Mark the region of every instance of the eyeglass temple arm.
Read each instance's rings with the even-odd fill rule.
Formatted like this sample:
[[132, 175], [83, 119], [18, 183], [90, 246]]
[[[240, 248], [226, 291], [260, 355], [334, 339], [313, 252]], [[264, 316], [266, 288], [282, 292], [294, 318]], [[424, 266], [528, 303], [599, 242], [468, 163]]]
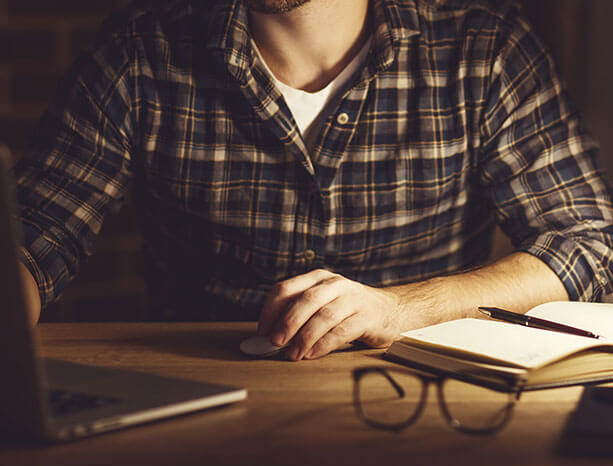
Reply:
[[381, 372], [394, 388], [396, 391], [399, 397], [403, 397], [405, 396], [405, 392], [404, 390], [389, 373], [385, 370], [381, 370], [380, 372]]
[[400, 398], [405, 396], [405, 391], [388, 372], [385, 368], [361, 368], [361, 369], [357, 369], [353, 371], [353, 376], [356, 382], [360, 378], [365, 374], [369, 372], [377, 372], [383, 375], [394, 388]]

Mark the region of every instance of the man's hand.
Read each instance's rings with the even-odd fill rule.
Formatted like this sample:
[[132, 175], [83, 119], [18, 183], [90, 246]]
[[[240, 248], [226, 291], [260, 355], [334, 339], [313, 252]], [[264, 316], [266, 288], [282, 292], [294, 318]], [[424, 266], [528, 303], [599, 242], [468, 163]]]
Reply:
[[384, 347], [396, 340], [401, 332], [463, 317], [482, 317], [477, 310], [478, 306], [487, 305], [499, 307], [522, 313], [541, 303], [569, 299], [561, 281], [547, 265], [529, 254], [517, 252], [484, 267], [459, 274], [432, 278], [424, 281], [384, 288], [369, 287], [325, 270], [316, 270], [278, 283], [270, 293], [260, 315], [259, 335], [269, 335], [272, 343], [281, 347], [289, 342], [285, 355], [294, 360], [319, 358], [346, 343], [357, 340], [374, 347]]
[[390, 345], [400, 334], [400, 299], [394, 292], [364, 285], [325, 270], [314, 271], [280, 282], [272, 290], [261, 312], [258, 332], [262, 335], [270, 335], [272, 344], [282, 346], [291, 340], [285, 354], [291, 360], [312, 359], [323, 356], [346, 343], [357, 340], [374, 347], [384, 347]]

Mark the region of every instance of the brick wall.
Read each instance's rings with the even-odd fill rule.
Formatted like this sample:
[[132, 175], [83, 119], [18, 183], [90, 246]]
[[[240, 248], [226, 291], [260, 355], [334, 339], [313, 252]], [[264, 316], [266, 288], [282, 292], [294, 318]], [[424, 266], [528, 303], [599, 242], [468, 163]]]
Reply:
[[[0, 0], [0, 141], [6, 142], [17, 156], [24, 150], [29, 133], [42, 113], [54, 91], [57, 81], [80, 51], [90, 45], [100, 24], [109, 12], [128, 3], [128, 0], [85, 1], [81, 0]], [[580, 107], [586, 109], [587, 119], [603, 143], [605, 163], [613, 170], [613, 150], [611, 112], [613, 105], [609, 83], [613, 80], [611, 67], [603, 74], [601, 65], [610, 52], [601, 45], [610, 43], [610, 14], [599, 35], [606, 34], [605, 39], [595, 36], [591, 24], [611, 10], [611, 0], [524, 0], [528, 14], [559, 60], [563, 72]], [[84, 266], [81, 274], [69, 287], [61, 301], [45, 312], [43, 320], [138, 320], [144, 317], [146, 302], [141, 267], [140, 238], [136, 230], [132, 206], [129, 199], [119, 215], [109, 217], [97, 242], [96, 255]], [[508, 243], [500, 239], [495, 254], [500, 255], [508, 251]], [[590, 76], [599, 76], [599, 85], [591, 85]], [[590, 65], [588, 59], [592, 59], [594, 72], [586, 73]]]

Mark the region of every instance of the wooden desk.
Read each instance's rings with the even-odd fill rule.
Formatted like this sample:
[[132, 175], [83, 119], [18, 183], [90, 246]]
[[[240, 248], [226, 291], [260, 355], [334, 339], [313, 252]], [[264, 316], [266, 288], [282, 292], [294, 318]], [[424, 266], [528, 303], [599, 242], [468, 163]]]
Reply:
[[350, 370], [358, 366], [380, 363], [381, 350], [365, 350], [333, 354], [320, 360], [298, 362], [251, 360], [241, 355], [238, 349], [240, 341], [255, 332], [255, 323], [232, 324], [106, 324], [41, 324], [42, 355], [96, 365], [118, 367], [165, 375], [244, 386], [249, 392], [248, 400], [235, 405], [185, 416], [61, 445], [43, 446], [8, 440], [0, 441], [0, 465], [74, 465], [83, 466], [106, 465], [267, 465], [308, 464], [319, 465], [430, 465], [434, 464], [467, 465], [536, 465], [585, 464], [586, 458], [568, 458], [555, 453], [566, 419], [581, 394], [579, 387], [524, 394], [507, 429], [492, 437], [466, 436], [450, 429], [439, 412], [434, 391], [422, 417], [415, 425], [401, 433], [381, 432], [366, 426], [356, 417], [352, 404]]

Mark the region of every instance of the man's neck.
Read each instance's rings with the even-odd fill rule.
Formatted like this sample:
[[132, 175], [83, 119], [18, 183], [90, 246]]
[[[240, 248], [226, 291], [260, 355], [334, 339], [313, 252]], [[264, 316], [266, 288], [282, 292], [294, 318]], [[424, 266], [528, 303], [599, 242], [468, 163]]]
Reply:
[[369, 0], [313, 0], [285, 14], [264, 14], [250, 10], [249, 21], [250, 31], [264, 59], [276, 78], [289, 86], [311, 92], [321, 90], [346, 67], [359, 51], [368, 37], [368, 10]]

